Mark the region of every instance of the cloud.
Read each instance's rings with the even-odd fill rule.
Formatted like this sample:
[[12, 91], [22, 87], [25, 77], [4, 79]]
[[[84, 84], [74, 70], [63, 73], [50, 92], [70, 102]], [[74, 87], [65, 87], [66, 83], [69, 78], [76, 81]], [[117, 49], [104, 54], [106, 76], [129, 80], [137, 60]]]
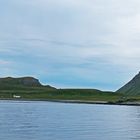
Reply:
[[41, 79], [44, 83], [48, 82], [59, 87], [89, 87], [105, 89], [117, 89], [123, 84], [139, 70], [140, 49], [139, 47], [140, 43], [139, 39], [140, 35], [140, 12], [139, 8], [140, 0], [117, 0], [119, 1], [111, 0], [106, 1], [102, 0], [58, 0], [60, 1], [52, 0], [32, 0], [28, 1], [22, 0], [12, 0], [10, 1], [6, 0], [0, 3], [0, 10], [1, 8], [0, 17], [1, 18], [0, 25], [0, 65], [1, 75], [18, 75], [16, 76], [25, 75], [32, 75]]

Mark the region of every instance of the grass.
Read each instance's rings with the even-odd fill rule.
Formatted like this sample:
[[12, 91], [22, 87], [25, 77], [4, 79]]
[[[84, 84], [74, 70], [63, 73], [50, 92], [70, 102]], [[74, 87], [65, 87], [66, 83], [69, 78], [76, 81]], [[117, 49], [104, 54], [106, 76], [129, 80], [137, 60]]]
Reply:
[[10, 86], [6, 87], [0, 87], [0, 99], [14, 99], [12, 95], [16, 95], [21, 96], [21, 99], [33, 100], [72, 100], [91, 101], [104, 101], [110, 103], [119, 103], [131, 101], [131, 102], [140, 101], [140, 96], [133, 96], [125, 95], [120, 93], [112, 92], [104, 92], [99, 90], [91, 89], [58, 89], [46, 87], [33, 87], [15, 86]]
[[23, 89], [18, 88], [14, 89], [0, 90], [0, 99], [13, 99], [13, 94], [21, 96], [22, 99], [28, 99], [33, 100], [31, 99], [46, 100], [76, 100], [93, 101], [105, 101], [109, 102], [110, 101], [114, 102], [120, 99], [122, 95], [118, 93], [108, 92], [103, 92], [98, 90], [90, 89], [48, 89], [40, 87], [37, 88], [33, 87], [35, 88], [27, 88]]
[[93, 89], [57, 89], [50, 86], [45, 86], [41, 85], [37, 79], [29, 77], [19, 78], [12, 78], [9, 77], [5, 78], [1, 78], [0, 81], [0, 99], [16, 99], [12, 97], [14, 96], [12, 95], [16, 95], [21, 97], [21, 99], [33, 100], [64, 100], [85, 101], [83, 102], [90, 101], [104, 101], [108, 103], [116, 103], [133, 102], [140, 101], [140, 96], [134, 95], [123, 94], [114, 92], [104, 92], [99, 90]]

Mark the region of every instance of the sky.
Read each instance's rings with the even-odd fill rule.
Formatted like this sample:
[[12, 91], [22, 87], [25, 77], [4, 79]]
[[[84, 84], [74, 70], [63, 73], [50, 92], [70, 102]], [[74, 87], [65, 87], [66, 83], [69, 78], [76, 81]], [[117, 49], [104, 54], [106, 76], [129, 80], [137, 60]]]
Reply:
[[62, 0], [0, 0], [0, 77], [4, 77], [11, 76], [16, 77], [29, 76], [33, 76], [39, 79], [41, 83], [54, 86], [58, 88], [94, 88], [102, 90], [110, 90], [114, 91], [118, 89], [139, 72], [140, 68], [140, 7], [140, 0]]

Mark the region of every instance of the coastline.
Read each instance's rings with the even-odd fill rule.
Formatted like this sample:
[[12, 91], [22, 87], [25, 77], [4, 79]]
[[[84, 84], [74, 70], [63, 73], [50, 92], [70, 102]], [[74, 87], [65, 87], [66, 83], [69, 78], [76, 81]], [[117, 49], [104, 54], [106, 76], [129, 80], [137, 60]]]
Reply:
[[0, 101], [40, 101], [53, 102], [62, 103], [66, 103], [81, 104], [91, 104], [95, 105], [93, 104], [104, 105], [116, 105], [131, 106], [140, 106], [140, 102], [126, 102], [118, 103], [116, 102], [112, 103], [114, 102], [100, 101], [93, 101], [79, 100], [63, 100], [49, 99], [16, 99], [6, 98], [8, 99], [4, 98], [6, 99], [0, 99]]

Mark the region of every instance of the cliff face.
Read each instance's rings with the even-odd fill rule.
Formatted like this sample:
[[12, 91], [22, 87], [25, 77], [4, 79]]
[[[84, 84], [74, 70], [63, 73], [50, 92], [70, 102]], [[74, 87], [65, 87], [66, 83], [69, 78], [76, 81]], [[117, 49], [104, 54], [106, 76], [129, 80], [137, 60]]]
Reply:
[[124, 93], [128, 95], [140, 95], [140, 71], [134, 78], [125, 85], [118, 90], [117, 92], [122, 93]]
[[4, 85], [8, 85], [13, 86], [11, 85], [16, 85], [19, 86], [17, 85], [26, 86], [32, 86], [30, 87], [38, 86], [42, 86], [38, 79], [31, 77], [25, 77], [17, 78], [7, 77], [5, 78], [0, 78], [0, 86]]

